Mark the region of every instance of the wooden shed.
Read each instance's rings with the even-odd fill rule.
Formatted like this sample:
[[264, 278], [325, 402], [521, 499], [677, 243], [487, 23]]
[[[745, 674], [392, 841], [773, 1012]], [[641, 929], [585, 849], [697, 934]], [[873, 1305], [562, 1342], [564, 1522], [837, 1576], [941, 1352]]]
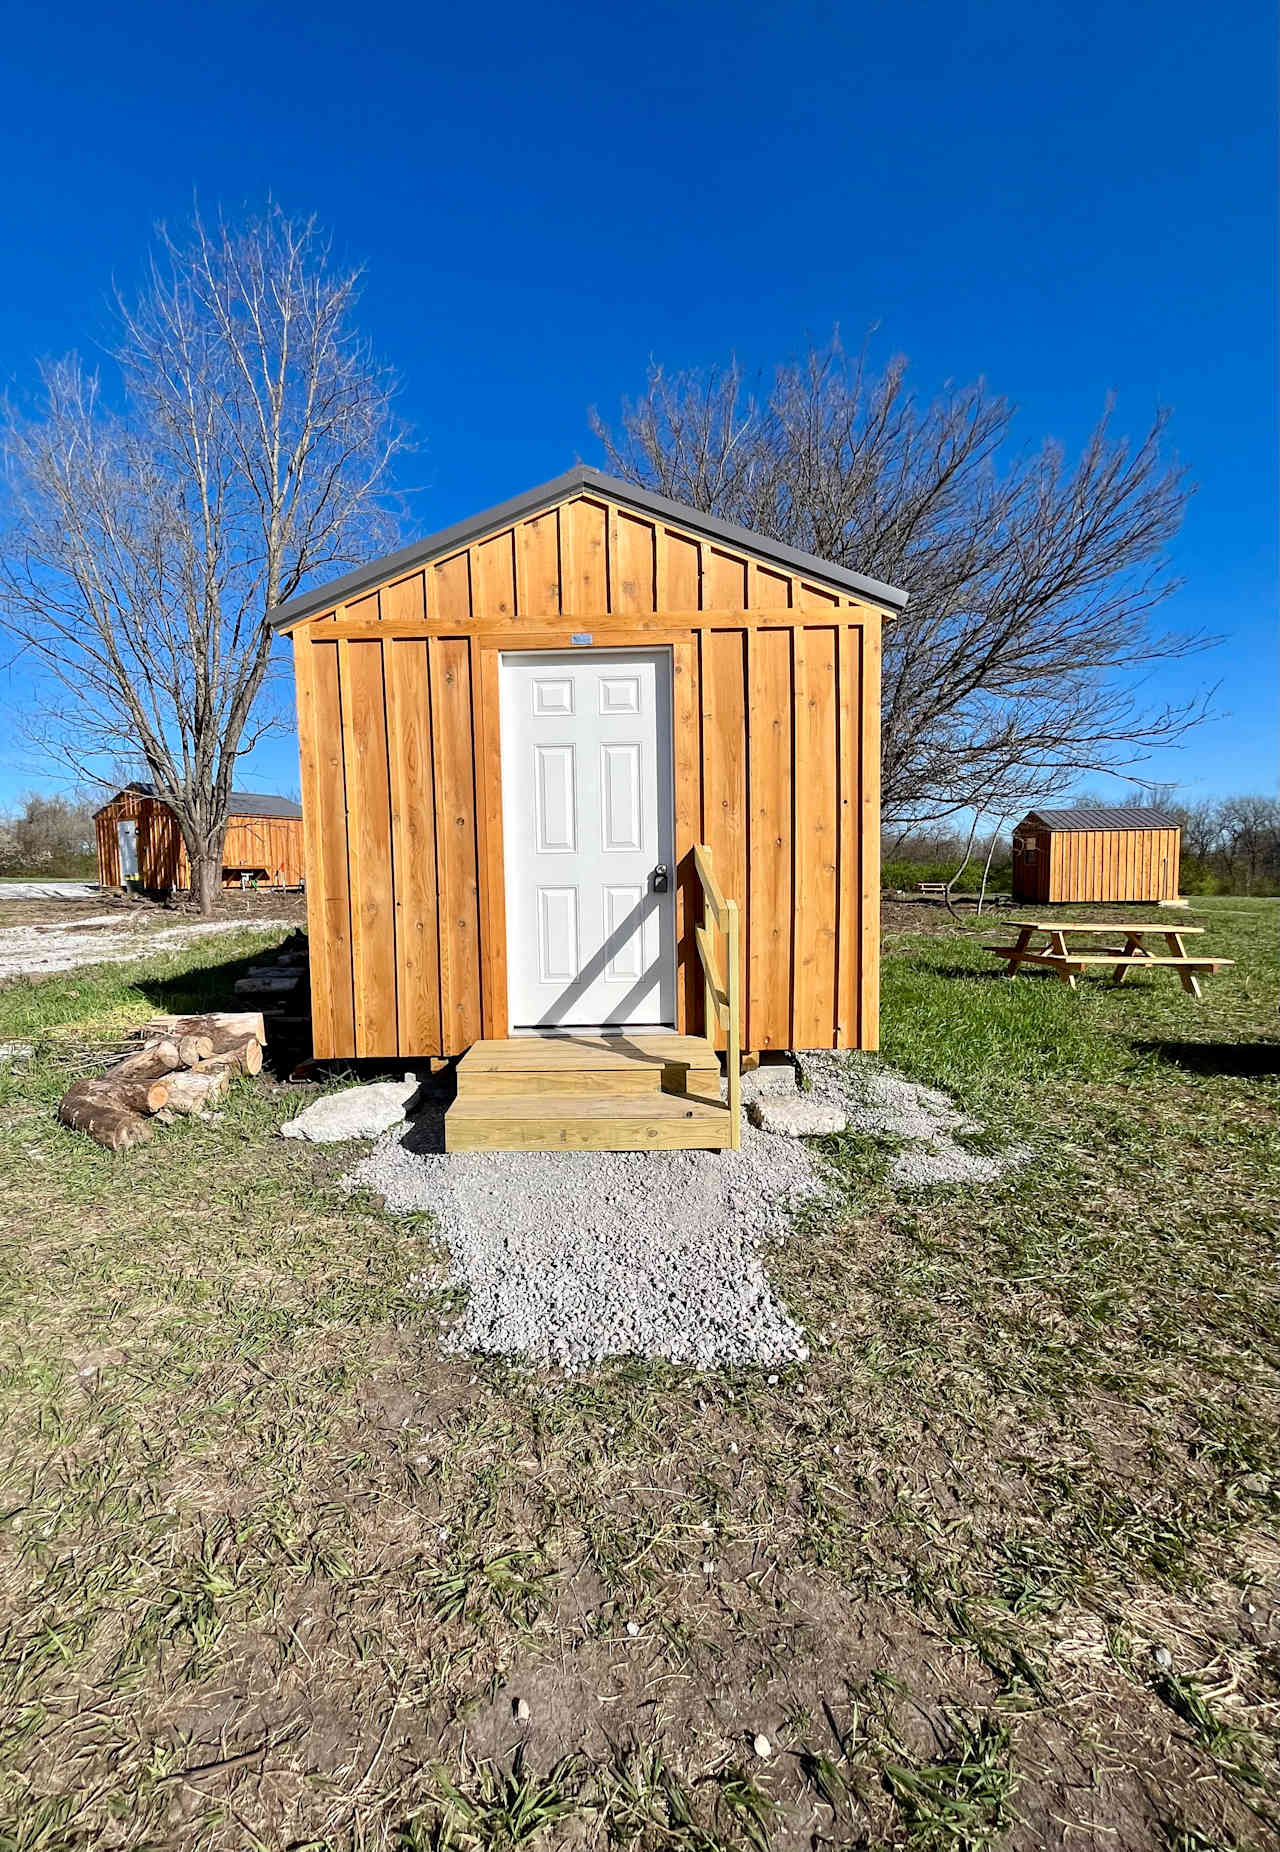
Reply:
[[[100, 886], [123, 886], [132, 879], [150, 893], [190, 887], [189, 863], [176, 817], [151, 784], [134, 782], [118, 792], [95, 813]], [[303, 879], [302, 809], [296, 802], [272, 795], [233, 791], [223, 853], [223, 882], [237, 885], [244, 876], [278, 886], [297, 886]]]
[[[320, 1058], [461, 1055], [459, 1108], [482, 1072], [608, 1054], [645, 1042], [646, 1078], [706, 1072], [693, 1037], [750, 1050], [876, 1047], [878, 1030], [880, 624], [907, 602], [904, 593], [581, 466], [558, 479], [280, 607], [272, 622], [293, 641], [305, 830], [315, 1054]], [[629, 1142], [617, 1128], [565, 1133], [564, 1122], [521, 1143]], [[705, 1125], [631, 1137], [629, 1143], [718, 1143]], [[466, 1140], [504, 1144], [517, 1136], [499, 1113]], [[534, 1082], [509, 1078], [490, 1098], [536, 1093]], [[458, 1107], [450, 1115], [450, 1142], [463, 1142]], [[558, 1038], [556, 1050], [533, 1049], [527, 1037]]]
[[1157, 902], [1178, 898], [1180, 866], [1180, 827], [1156, 808], [1130, 807], [1032, 810], [1014, 829], [1012, 888], [1014, 899], [1041, 902]]

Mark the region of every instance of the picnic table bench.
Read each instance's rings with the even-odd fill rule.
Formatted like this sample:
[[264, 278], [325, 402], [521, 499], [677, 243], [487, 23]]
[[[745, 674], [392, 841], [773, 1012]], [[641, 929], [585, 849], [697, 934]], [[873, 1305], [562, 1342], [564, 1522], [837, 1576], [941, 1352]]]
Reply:
[[[1186, 953], [1185, 936], [1203, 934], [1204, 927], [1171, 926], [1166, 922], [1073, 922], [1057, 920], [1025, 920], [1011, 923], [1019, 935], [1014, 946], [985, 945], [983, 949], [1007, 960], [1007, 975], [1014, 976], [1022, 963], [1055, 969], [1074, 991], [1077, 977], [1091, 967], [1113, 966], [1115, 983], [1119, 985], [1134, 968], [1176, 968], [1183, 989], [1198, 999], [1201, 995], [1198, 973], [1212, 974], [1235, 963], [1232, 959]], [[1068, 947], [1067, 935], [1079, 936], [1125, 934], [1124, 946], [1089, 950]], [[1151, 935], [1164, 938], [1168, 955], [1154, 954], [1144, 942]], [[1045, 934], [1049, 943], [1043, 946], [1031, 946], [1034, 934]]]

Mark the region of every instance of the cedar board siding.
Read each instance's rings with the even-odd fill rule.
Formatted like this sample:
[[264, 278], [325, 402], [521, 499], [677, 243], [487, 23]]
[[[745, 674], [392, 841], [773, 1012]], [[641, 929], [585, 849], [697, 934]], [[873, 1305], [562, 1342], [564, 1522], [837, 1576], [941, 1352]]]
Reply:
[[744, 1048], [876, 1047], [878, 1038], [880, 608], [591, 496], [580, 496], [293, 628], [307, 858], [315, 1055], [321, 1058], [458, 1055], [477, 1039], [508, 1033], [497, 668], [503, 648], [565, 649], [584, 631], [601, 647], [672, 647], [673, 664], [679, 1029], [702, 1032], [702, 979], [692, 941], [700, 894], [690, 857], [694, 842], [708, 843], [723, 891], [740, 903]]
[[1180, 876], [1180, 830], [1069, 831], [1041, 829], [1022, 833], [1036, 841], [1038, 853], [1030, 866], [1014, 857], [1014, 898], [1048, 904], [1070, 903], [1151, 902], [1178, 898]]
[[[137, 821], [139, 880], [145, 890], [159, 892], [189, 887], [190, 879], [188, 862], [178, 823], [166, 806], [151, 796], [126, 791], [114, 799], [95, 817], [100, 885], [119, 886], [121, 882], [117, 821], [132, 819]], [[304, 874], [303, 827], [300, 819], [233, 816], [228, 821], [223, 857], [225, 867], [265, 867], [269, 880], [297, 887]]]

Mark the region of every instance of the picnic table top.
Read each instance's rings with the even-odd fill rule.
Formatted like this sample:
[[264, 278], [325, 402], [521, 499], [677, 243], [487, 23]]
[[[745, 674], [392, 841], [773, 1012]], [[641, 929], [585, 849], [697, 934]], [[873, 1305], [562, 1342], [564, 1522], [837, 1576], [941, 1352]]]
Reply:
[[1073, 922], [1058, 920], [1018, 920], [1009, 922], [1014, 928], [1051, 932], [1100, 933], [1120, 932], [1138, 934], [1153, 932], [1188, 934], [1202, 934], [1206, 928], [1186, 925], [1176, 921]]

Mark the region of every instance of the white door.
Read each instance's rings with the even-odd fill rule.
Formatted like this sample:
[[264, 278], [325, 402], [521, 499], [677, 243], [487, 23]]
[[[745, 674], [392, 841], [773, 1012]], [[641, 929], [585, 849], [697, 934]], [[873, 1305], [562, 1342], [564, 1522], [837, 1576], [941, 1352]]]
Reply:
[[509, 1019], [511, 1028], [674, 1026], [676, 986], [671, 664], [670, 650], [582, 651], [505, 654], [501, 666], [501, 732]]
[[137, 820], [123, 820], [117, 822], [117, 829], [120, 875], [121, 886], [125, 884], [132, 878], [137, 878], [139, 872], [137, 846]]

